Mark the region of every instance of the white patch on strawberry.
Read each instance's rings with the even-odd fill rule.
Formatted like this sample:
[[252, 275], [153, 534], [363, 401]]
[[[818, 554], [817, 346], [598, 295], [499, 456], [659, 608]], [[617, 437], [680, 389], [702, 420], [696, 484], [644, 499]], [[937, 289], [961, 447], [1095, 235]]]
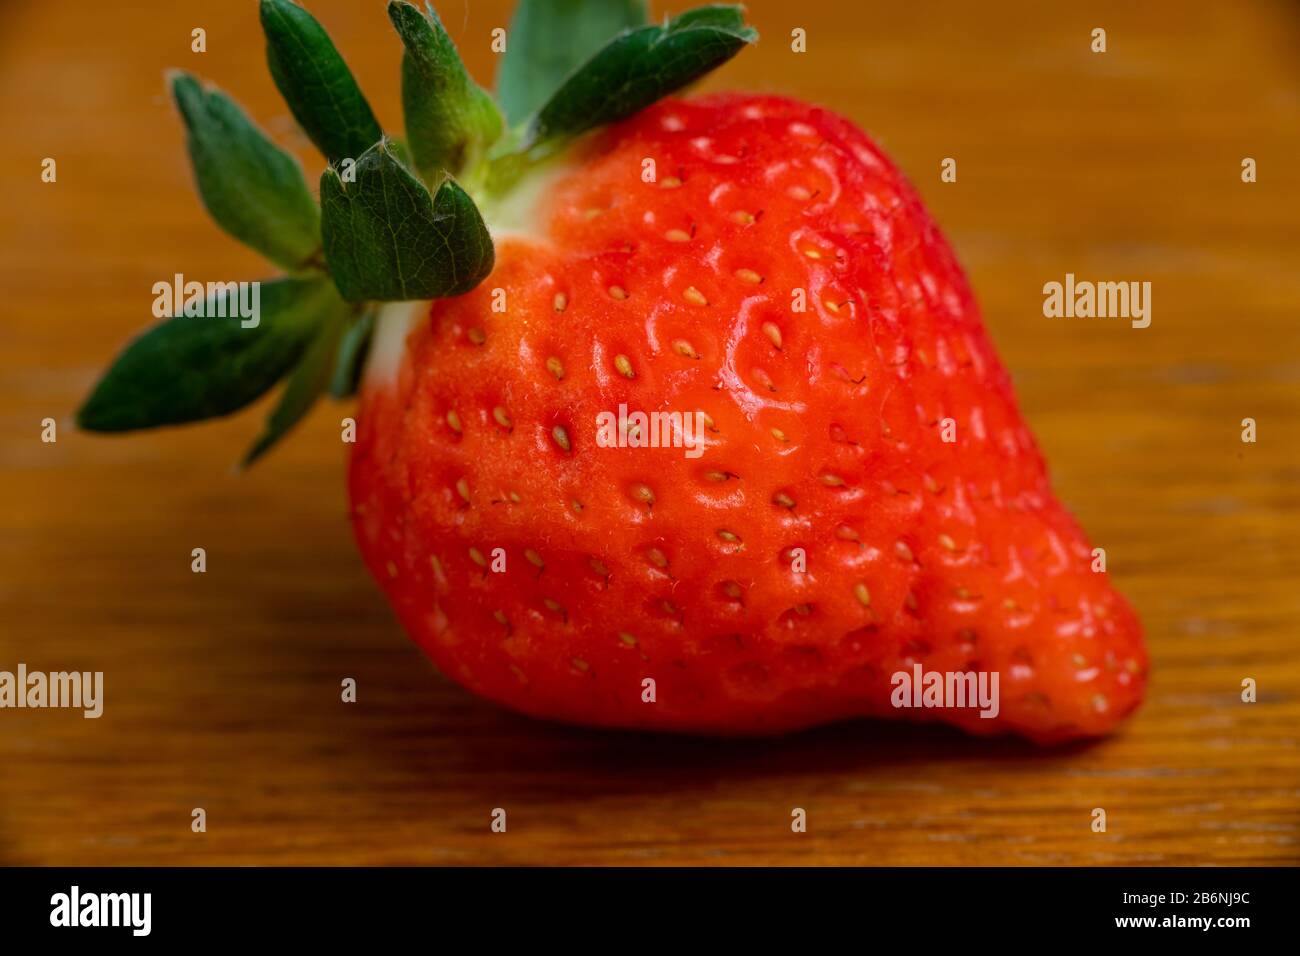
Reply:
[[374, 335], [364, 374], [364, 382], [367, 387], [395, 382], [406, 348], [407, 338], [418, 316], [428, 313], [431, 303], [426, 301], [385, 303], [378, 310]]
[[505, 195], [476, 197], [483, 218], [495, 243], [512, 237], [534, 241], [547, 241], [538, 229], [538, 207], [550, 193], [552, 185], [570, 171], [570, 163], [561, 157], [538, 165], [524, 174]]

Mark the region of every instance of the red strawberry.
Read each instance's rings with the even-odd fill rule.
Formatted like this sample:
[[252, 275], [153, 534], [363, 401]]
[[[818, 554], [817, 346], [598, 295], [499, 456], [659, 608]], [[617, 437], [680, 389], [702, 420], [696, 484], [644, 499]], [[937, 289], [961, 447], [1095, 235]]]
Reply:
[[[1135, 615], [1092, 566], [1091, 546], [1049, 490], [1046, 471], [954, 257], [912, 189], [869, 139], [842, 119], [805, 104], [767, 97], [716, 96], [661, 103], [586, 144], [546, 186], [526, 237], [499, 243], [495, 272], [472, 293], [418, 310], [401, 363], [379, 368], [366, 380], [351, 482], [359, 544], [410, 632], [444, 671], [475, 691], [529, 713], [581, 723], [722, 733], [780, 731], [857, 715], [926, 717], [890, 706], [896, 671], [999, 671], [1001, 715], [983, 720], [975, 709], [937, 712], [976, 733], [1008, 729], [1046, 740], [1107, 732], [1139, 702], [1147, 663]], [[598, 448], [596, 416], [625, 404], [630, 410], [704, 412], [712, 422], [703, 456], [691, 460], [678, 448]], [[807, 312], [792, 312], [792, 290], [807, 290]], [[791, 548], [805, 549], [806, 572], [792, 571]], [[659, 181], [642, 182], [644, 158], [654, 159]], [[956, 442], [941, 440], [942, 419], [954, 419]], [[643, 702], [643, 679], [656, 681], [655, 703]], [[489, 569], [496, 548], [505, 550], [505, 572]], [[491, 310], [499, 288], [508, 308]]]
[[[780, 732], [857, 715], [946, 720], [974, 733], [1014, 732], [1047, 742], [1106, 733], [1139, 704], [1148, 667], [1137, 618], [1093, 564], [1092, 547], [1050, 491], [1047, 474], [954, 256], [911, 187], [869, 139], [842, 118], [793, 100], [735, 95], [610, 105], [621, 68], [631, 77], [665, 68], [652, 58], [752, 40], [733, 8], [706, 8], [659, 27], [628, 27], [541, 103], [518, 64], [502, 71], [507, 125], [462, 71], [437, 86], [461, 105], [444, 113], [409, 77], [405, 94], [413, 164], [431, 186], [426, 193], [399, 148], [383, 143], [363, 154], [352, 186], [328, 125], [315, 137], [334, 164], [322, 181], [324, 258], [345, 301], [440, 298], [381, 309], [362, 396], [350, 476], [355, 528], [363, 553], [412, 636], [446, 673], [477, 693], [537, 716], [586, 724], [724, 734]], [[390, 9], [416, 73], [449, 69], [441, 26], [395, 2]], [[967, 674], [996, 680], [994, 703], [934, 707], [908, 682]], [[317, 352], [350, 373], [371, 319], [344, 318]], [[610, 443], [599, 425], [620, 412], [679, 416], [667, 431], [653, 420]], [[269, 0], [271, 25], [299, 9]], [[112, 419], [102, 387], [87, 409]], [[311, 100], [294, 110], [311, 133]], [[600, 121], [625, 118], [602, 131], [580, 136]], [[485, 210], [489, 244], [471, 194]]]

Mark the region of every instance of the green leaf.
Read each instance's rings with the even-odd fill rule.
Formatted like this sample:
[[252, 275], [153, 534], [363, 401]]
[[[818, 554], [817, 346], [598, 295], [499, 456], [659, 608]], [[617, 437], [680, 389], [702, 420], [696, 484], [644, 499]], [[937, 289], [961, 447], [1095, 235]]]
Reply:
[[321, 178], [322, 232], [326, 257], [334, 282], [348, 301], [376, 300], [393, 301], [437, 298], [462, 294], [476, 286], [493, 269], [494, 251], [489, 233], [471, 198], [450, 178], [444, 180], [432, 198], [427, 188], [391, 153], [391, 144], [384, 140], [356, 160], [354, 182], [344, 182], [336, 168], [328, 167]]
[[267, 41], [267, 58], [272, 77], [298, 123], [330, 162], [357, 157], [381, 138], [382, 131], [356, 81], [324, 29], [310, 13], [289, 0], [260, 0], [261, 21]]
[[115, 432], [182, 423], [222, 416], [246, 406], [268, 390], [293, 366], [319, 328], [322, 317], [343, 306], [331, 281], [322, 276], [308, 279], [283, 279], [259, 284], [257, 322], [240, 317], [240, 295], [236, 289], [221, 290], [204, 299], [204, 316], [184, 316], [178, 304], [173, 317], [160, 322], [130, 343], [110, 367], [77, 414], [78, 425], [85, 430]]
[[469, 77], [452, 41], [431, 6], [427, 8], [427, 15], [406, 0], [391, 0], [387, 12], [406, 49], [402, 60], [402, 94], [407, 138], [418, 169], [425, 178], [432, 181], [444, 170], [458, 173], [477, 159], [501, 134], [504, 122], [492, 98]]
[[349, 398], [356, 392], [369, 351], [375, 323], [375, 314], [373, 310], [367, 310], [345, 330], [340, 342], [335, 367], [330, 384], [330, 394], [337, 399]]
[[200, 197], [212, 217], [225, 231], [288, 270], [302, 266], [319, 248], [319, 211], [296, 160], [273, 143], [230, 98], [215, 89], [205, 90], [193, 76], [179, 71], [171, 76], [172, 93], [187, 129], [188, 148]]
[[323, 318], [323, 326], [309, 346], [291, 375], [277, 403], [267, 418], [263, 432], [246, 454], [240, 465], [247, 467], [256, 461], [302, 419], [325, 390], [330, 380], [338, 347], [348, 313], [347, 306], [340, 302], [341, 309], [334, 310]]
[[507, 35], [507, 48], [497, 76], [497, 95], [509, 123], [515, 125], [525, 120], [549, 98], [576, 69], [620, 33], [644, 25], [647, 19], [646, 0], [605, 0], [596, 4], [586, 0], [520, 0], [513, 15]]
[[590, 129], [626, 118], [714, 69], [758, 37], [756, 31], [744, 25], [741, 7], [716, 5], [703, 7], [667, 21], [663, 26], [645, 26], [615, 38], [579, 68], [544, 105], [531, 123], [524, 144], [525, 149], [555, 138], [574, 136]]
[[739, 34], [747, 32], [752, 35], [748, 38], [748, 43], [757, 39], [757, 32], [744, 26], [744, 8], [738, 5], [713, 4], [695, 8], [682, 13], [665, 25], [667, 29], [677, 31], [689, 28], [711, 27]]

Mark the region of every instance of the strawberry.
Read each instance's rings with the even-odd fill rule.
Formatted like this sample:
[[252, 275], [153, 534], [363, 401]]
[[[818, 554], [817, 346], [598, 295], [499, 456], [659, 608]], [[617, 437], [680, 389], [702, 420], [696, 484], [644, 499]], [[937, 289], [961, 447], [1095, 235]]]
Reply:
[[[282, 169], [274, 195], [295, 227], [247, 222], [205, 170], [205, 145], [255, 129], [185, 77], [177, 82], [201, 191], [218, 222], [289, 269], [270, 336], [227, 331], [219, 349], [253, 349], [261, 379], [200, 368], [218, 347], [149, 342], [194, 319], [171, 319], [132, 344], [81, 412], [86, 428], [125, 429], [231, 411], [289, 370], [291, 380], [252, 458], [288, 429], [330, 380], [345, 395], [365, 368], [349, 475], [354, 527], [362, 553], [410, 634], [443, 671], [476, 693], [532, 715], [583, 724], [730, 735], [781, 732], [855, 716], [945, 720], [973, 733], [1013, 732], [1045, 743], [1108, 733], [1140, 703], [1148, 664], [1137, 617], [1095, 565], [1092, 545], [1058, 501], [954, 254], [899, 170], [850, 122], [808, 104], [762, 95], [661, 98], [754, 40], [737, 7], [708, 7], [647, 27], [639, 3], [612, 4], [575, 21], [571, 5], [523, 0], [499, 82], [503, 111], [469, 79], [436, 16], [395, 0], [389, 13], [404, 43], [405, 144], [385, 138], [333, 45], [306, 12], [284, 0], [263, 0], [272, 70], [296, 117], [331, 162], [322, 179], [319, 246]], [[151, 398], [138, 383], [181, 352], [203, 380], [194, 409]], [[349, 123], [314, 101], [307, 66], [334, 75]], [[967, 678], [992, 698], [953, 700]], [[554, 63], [557, 36], [572, 39], [571, 63]]]

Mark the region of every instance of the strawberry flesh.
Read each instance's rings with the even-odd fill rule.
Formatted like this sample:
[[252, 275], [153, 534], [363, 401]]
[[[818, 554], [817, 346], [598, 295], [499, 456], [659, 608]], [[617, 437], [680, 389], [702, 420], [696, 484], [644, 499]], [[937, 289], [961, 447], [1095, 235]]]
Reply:
[[[1047, 472], [954, 255], [909, 184], [872, 142], [844, 119], [805, 104], [771, 97], [719, 95], [663, 102], [577, 146], [546, 189], [527, 237], [499, 238], [495, 272], [472, 293], [435, 303], [413, 327], [395, 374], [366, 379], [350, 475], [355, 528], [364, 556], [416, 641], [448, 675], [478, 693], [529, 714], [581, 724], [719, 734], [774, 733], [856, 716], [946, 721], [978, 734], [1013, 732], [1045, 743], [1108, 733], [1140, 703], [1148, 665], [1137, 616], [1094, 565], [1092, 545], [1050, 490]], [[690, 458], [681, 447], [600, 447], [597, 415], [627, 410], [707, 414], [703, 455]], [[893, 707], [894, 674], [997, 672], [1001, 706], [992, 720], [973, 708]]]

